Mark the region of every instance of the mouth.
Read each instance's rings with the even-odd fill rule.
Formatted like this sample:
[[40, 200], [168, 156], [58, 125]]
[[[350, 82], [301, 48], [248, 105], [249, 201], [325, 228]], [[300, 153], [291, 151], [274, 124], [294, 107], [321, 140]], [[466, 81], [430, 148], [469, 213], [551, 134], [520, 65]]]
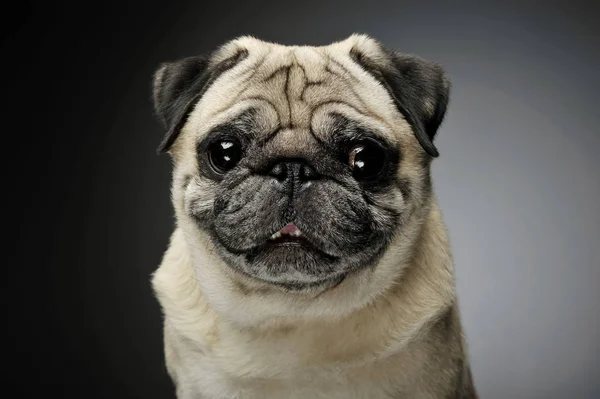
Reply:
[[289, 223], [278, 231], [271, 235], [265, 244], [266, 247], [301, 247], [305, 249], [314, 251], [321, 252], [305, 235], [294, 223]]
[[286, 249], [312, 253], [330, 261], [337, 259], [325, 252], [312, 242], [309, 237], [292, 222], [287, 224], [280, 230], [272, 234], [264, 244], [257, 248], [257, 249], [265, 251], [285, 251]]
[[283, 243], [293, 243], [295, 242], [306, 241], [303, 232], [293, 223], [289, 223], [278, 231], [271, 235], [268, 241], [272, 244]]

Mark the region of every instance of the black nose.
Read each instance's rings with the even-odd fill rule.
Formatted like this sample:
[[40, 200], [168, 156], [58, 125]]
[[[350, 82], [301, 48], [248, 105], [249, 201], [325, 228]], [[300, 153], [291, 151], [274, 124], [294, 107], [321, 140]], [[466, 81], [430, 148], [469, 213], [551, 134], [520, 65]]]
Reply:
[[290, 184], [290, 185], [297, 184], [303, 184], [309, 181], [318, 179], [321, 177], [316, 170], [306, 162], [302, 160], [285, 160], [277, 163], [272, 166], [269, 172], [269, 174], [285, 185]]

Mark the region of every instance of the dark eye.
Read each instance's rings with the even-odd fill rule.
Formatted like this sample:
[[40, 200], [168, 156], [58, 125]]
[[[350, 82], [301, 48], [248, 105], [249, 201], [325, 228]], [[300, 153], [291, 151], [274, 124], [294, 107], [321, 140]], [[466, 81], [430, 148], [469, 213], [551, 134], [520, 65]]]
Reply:
[[235, 140], [223, 140], [219, 141], [216, 141], [210, 144], [208, 150], [208, 154], [211, 165], [216, 172], [222, 174], [234, 168], [240, 160], [242, 155], [242, 149], [240, 143]]
[[352, 148], [349, 155], [349, 164], [352, 170], [355, 179], [363, 181], [376, 180], [384, 169], [386, 164], [387, 157], [385, 151], [381, 148], [373, 144], [361, 144]]

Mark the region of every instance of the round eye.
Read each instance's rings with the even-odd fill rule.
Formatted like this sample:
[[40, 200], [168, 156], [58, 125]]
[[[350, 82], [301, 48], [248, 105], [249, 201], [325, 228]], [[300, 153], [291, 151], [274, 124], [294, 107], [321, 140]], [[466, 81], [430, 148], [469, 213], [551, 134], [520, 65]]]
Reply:
[[349, 155], [349, 164], [352, 170], [354, 177], [358, 180], [374, 180], [378, 178], [385, 167], [387, 158], [385, 152], [378, 146], [370, 144], [361, 144], [352, 148]]
[[234, 168], [241, 159], [242, 153], [241, 145], [236, 140], [223, 140], [211, 143], [208, 149], [208, 154], [211, 165], [215, 171], [222, 174]]

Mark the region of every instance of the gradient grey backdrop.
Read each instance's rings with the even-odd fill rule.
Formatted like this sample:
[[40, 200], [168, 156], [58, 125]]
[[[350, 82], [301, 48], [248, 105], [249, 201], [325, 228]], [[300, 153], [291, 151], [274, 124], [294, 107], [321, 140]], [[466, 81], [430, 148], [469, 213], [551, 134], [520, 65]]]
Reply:
[[[402, 51], [415, 53], [443, 64], [452, 77], [453, 89], [449, 111], [436, 142], [442, 156], [434, 162], [434, 185], [451, 235], [462, 315], [468, 338], [475, 382], [482, 398], [600, 398], [600, 237], [599, 82], [600, 40], [597, 7], [583, 2], [530, 2], [466, 5], [425, 2], [269, 2], [204, 4], [190, 1], [107, 6], [90, 11], [66, 8], [38, 13], [3, 43], [19, 54], [6, 64], [22, 79], [12, 80], [8, 89], [21, 110], [20, 126], [39, 126], [16, 151], [29, 163], [36, 162], [37, 171], [25, 179], [15, 179], [21, 212], [13, 263], [19, 265], [19, 280], [39, 296], [16, 294], [27, 309], [12, 311], [21, 330], [13, 331], [14, 352], [23, 372], [12, 381], [27, 381], [25, 391], [35, 385], [67, 397], [156, 398], [174, 397], [162, 363], [160, 312], [149, 288], [149, 276], [159, 263], [174, 222], [169, 197], [170, 159], [154, 155], [163, 131], [152, 115], [149, 90], [152, 71], [162, 61], [205, 52], [242, 33], [287, 44], [326, 44], [355, 32], [365, 32]], [[37, 88], [35, 113], [27, 83]], [[31, 45], [18, 44], [32, 30]], [[23, 151], [34, 142], [43, 149]]]

